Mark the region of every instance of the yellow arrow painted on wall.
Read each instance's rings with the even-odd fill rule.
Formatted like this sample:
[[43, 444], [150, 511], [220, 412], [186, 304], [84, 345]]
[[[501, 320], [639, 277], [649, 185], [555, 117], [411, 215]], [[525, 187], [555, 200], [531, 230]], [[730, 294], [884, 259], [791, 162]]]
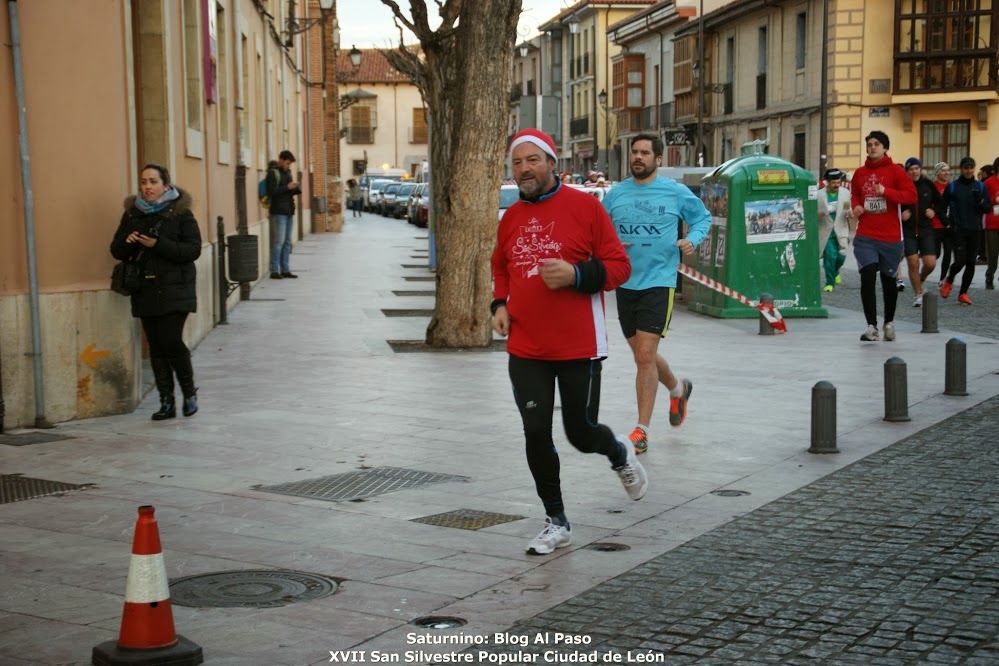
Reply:
[[94, 369], [98, 368], [97, 360], [103, 358], [110, 356], [111, 352], [104, 350], [99, 351], [95, 350], [96, 343], [92, 343], [85, 348], [79, 358], [87, 365]]

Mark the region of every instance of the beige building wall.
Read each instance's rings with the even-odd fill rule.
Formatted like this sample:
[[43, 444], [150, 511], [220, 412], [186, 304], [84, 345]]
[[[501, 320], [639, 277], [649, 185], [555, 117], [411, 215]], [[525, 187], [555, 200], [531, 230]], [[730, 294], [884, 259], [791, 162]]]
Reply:
[[921, 156], [921, 123], [945, 120], [970, 121], [970, 143], [972, 156], [980, 163], [991, 162], [999, 155], [999, 94], [994, 91], [954, 92], [918, 94], [893, 94], [890, 84], [886, 92], [871, 92], [871, 80], [893, 81], [893, 61], [895, 18], [893, 3], [865, 2], [861, 0], [832, 0], [830, 22], [830, 165], [851, 172], [867, 158], [863, 138], [872, 130], [887, 132], [890, 140], [889, 154], [897, 162], [904, 162], [909, 156]]
[[428, 143], [412, 143], [414, 110], [424, 108], [422, 97], [415, 85], [400, 83], [383, 84], [362, 82], [340, 85], [340, 95], [347, 96], [353, 91], [362, 90], [377, 96], [375, 110], [377, 123], [373, 137], [373, 143], [348, 143], [346, 137], [340, 140], [340, 172], [344, 180], [353, 177], [353, 160], [363, 160], [366, 150], [369, 168], [401, 168], [414, 175], [414, 166], [418, 166], [428, 159]]
[[[0, 143], [0, 193], [8, 211], [0, 223], [0, 363], [6, 427], [31, 426], [40, 415], [50, 423], [132, 410], [141, 397], [142, 342], [138, 322], [129, 315], [129, 299], [109, 291], [109, 278], [114, 261], [107, 250], [121, 214], [123, 197], [136, 191], [139, 166], [150, 160], [169, 168], [176, 184], [191, 193], [204, 244], [198, 267], [198, 312], [189, 318], [184, 339], [194, 347], [218, 322], [221, 299], [217, 278], [217, 218], [223, 217], [226, 235], [234, 233], [237, 221], [237, 166], [243, 156], [247, 168], [244, 194], [249, 233], [259, 235], [261, 271], [266, 271], [268, 240], [266, 213], [257, 202], [257, 184], [271, 155], [288, 146], [304, 168], [308, 163], [302, 48], [283, 48], [253, 0], [204, 0], [216, 14], [221, 82], [216, 102], [205, 101], [201, 76], [203, 0], [112, 0], [102, 3], [55, 1], [17, 3], [25, 92], [45, 405], [36, 409], [25, 209], [18, 141]], [[0, 49], [0, 129], [7, 138], [19, 136], [12, 49]], [[193, 57], [199, 69], [185, 74], [185, 20], [194, 21]], [[287, 3], [268, 0], [280, 32]], [[6, 10], [0, 13], [0, 35], [10, 43], [11, 27]], [[308, 206], [310, 192], [301, 199]]]

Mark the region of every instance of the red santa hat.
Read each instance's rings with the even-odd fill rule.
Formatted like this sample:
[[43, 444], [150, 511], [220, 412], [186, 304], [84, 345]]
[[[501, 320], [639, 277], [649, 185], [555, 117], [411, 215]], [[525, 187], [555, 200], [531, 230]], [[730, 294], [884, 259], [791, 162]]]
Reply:
[[558, 160], [554, 141], [547, 134], [537, 129], [529, 128], [520, 131], [514, 137], [511, 143], [510, 148], [511, 153], [519, 145], [526, 143], [530, 143], [536, 145], [544, 152], [553, 159]]

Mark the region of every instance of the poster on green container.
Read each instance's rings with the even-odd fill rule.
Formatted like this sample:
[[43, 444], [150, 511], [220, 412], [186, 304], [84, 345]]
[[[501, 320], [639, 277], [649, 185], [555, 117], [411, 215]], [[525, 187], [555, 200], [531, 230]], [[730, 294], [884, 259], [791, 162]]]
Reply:
[[744, 204], [746, 228], [747, 244], [778, 242], [791, 242], [805, 239], [805, 224], [803, 200], [799, 197], [767, 200], [749, 201]]

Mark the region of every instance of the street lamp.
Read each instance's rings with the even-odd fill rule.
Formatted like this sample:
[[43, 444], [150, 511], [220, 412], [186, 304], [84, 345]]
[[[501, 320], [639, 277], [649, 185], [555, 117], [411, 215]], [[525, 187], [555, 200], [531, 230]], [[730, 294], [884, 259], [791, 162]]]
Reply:
[[521, 58], [526, 58], [529, 52], [529, 47], [525, 44], [523, 44], [518, 47], [518, 51]]
[[[321, 23], [324, 18], [306, 18], [300, 19], [294, 17], [294, 0], [291, 0], [291, 5], [287, 24], [285, 44], [286, 47], [291, 47], [293, 43], [293, 37], [298, 34], [302, 33]], [[335, 0], [319, 0], [320, 9], [323, 14], [333, 9]]]
[[607, 107], [608, 94], [603, 88], [598, 95], [598, 100], [601, 106], [606, 113]]
[[362, 58], [362, 52], [353, 45], [352, 44], [352, 49], [348, 53], [351, 63], [355, 70], [360, 66]]

